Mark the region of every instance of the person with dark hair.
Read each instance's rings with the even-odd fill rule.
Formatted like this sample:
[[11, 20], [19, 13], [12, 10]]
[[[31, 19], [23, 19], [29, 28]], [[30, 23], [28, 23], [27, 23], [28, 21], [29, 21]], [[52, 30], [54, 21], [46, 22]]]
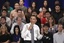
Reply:
[[39, 19], [43, 18], [47, 10], [45, 7], [42, 7], [42, 9], [38, 15], [37, 14], [38, 18], [41, 18]]
[[[1, 13], [3, 9], [6, 9], [7, 10], [7, 7], [4, 5], [2, 5], [0, 13], [0, 16], [2, 16]], [[7, 13], [8, 13], [9, 12], [7, 12]]]
[[51, 15], [52, 14], [48, 11], [46, 11], [43, 18], [41, 18], [41, 24], [45, 24], [48, 23], [48, 19]]
[[40, 18], [37, 17], [37, 15], [36, 11], [32, 11], [32, 15], [36, 16], [37, 18], [37, 22], [36, 23], [39, 27], [41, 30], [41, 22]]
[[64, 27], [64, 12], [63, 13], [63, 17], [59, 19], [58, 23], [59, 23], [63, 24]]
[[51, 12], [47, 11], [45, 12], [45, 16], [47, 19], [51, 16]]
[[17, 18], [20, 17], [23, 23], [26, 23], [26, 19], [24, 11], [23, 11], [20, 9], [17, 10], [17, 14], [18, 16], [14, 18], [13, 17], [12, 24], [15, 23]]
[[26, 19], [24, 11], [20, 9], [18, 9], [17, 13], [18, 11], [18, 17], [21, 17], [23, 23], [26, 23]]
[[12, 24], [12, 26], [10, 32], [12, 34], [14, 34], [14, 30], [13, 32], [14, 29], [14, 26], [19, 25], [21, 32], [23, 29], [24, 23], [22, 21], [21, 17], [17, 17], [16, 22]]
[[9, 27], [11, 24], [11, 19], [5, 15], [7, 15], [7, 10], [6, 9], [2, 9], [2, 13], [1, 11], [2, 16], [0, 17], [5, 17], [6, 18], [6, 22]]
[[[36, 16], [32, 15], [30, 18], [30, 23], [25, 24], [21, 33], [23, 35], [21, 35], [24, 40], [24, 43], [37, 43], [37, 38], [39, 40], [40, 39], [44, 36], [40, 34], [40, 30], [38, 26], [35, 24], [37, 21], [37, 20]], [[35, 27], [36, 27], [36, 28], [35, 29]]]
[[31, 5], [32, 11], [36, 11], [38, 14], [36, 6], [36, 2], [32, 2]]
[[20, 0], [19, 2], [20, 6], [20, 9], [25, 12], [25, 15], [27, 13], [27, 9], [24, 5], [24, 0]]
[[10, 26], [7, 25], [6, 21], [6, 17], [1, 17], [0, 26], [0, 28], [3, 24], [4, 25], [7, 27], [8, 32], [10, 32]]
[[[43, 4], [43, 8], [44, 7], [50, 12], [53, 10], [49, 7], [48, 3], [49, 4], [47, 0], [44, 0]], [[39, 11], [41, 9], [40, 7]]]
[[30, 17], [32, 14], [32, 10], [30, 6], [27, 10], [26, 18], [26, 22], [29, 23], [30, 21]]
[[48, 20], [49, 28], [49, 32], [53, 33], [53, 34], [57, 32], [57, 24], [56, 26], [55, 21], [53, 17], [51, 15]]
[[53, 43], [64, 43], [64, 33], [62, 32], [63, 30], [63, 24], [58, 24], [58, 32], [53, 35]]
[[15, 3], [14, 6], [15, 9], [11, 11], [10, 16], [11, 21], [12, 20], [16, 17], [18, 16], [17, 11], [17, 10], [21, 8], [20, 7], [19, 3]]
[[47, 23], [45, 24], [44, 24], [42, 29], [41, 30], [41, 31], [43, 35], [41, 42], [44, 43], [53, 43], [53, 34], [50, 32], [48, 32], [49, 26]]
[[56, 25], [57, 23], [58, 25], [58, 20], [63, 17], [63, 11], [62, 13], [60, 5], [55, 5], [55, 11], [52, 12], [52, 16], [54, 17]]
[[60, 5], [60, 4], [59, 0], [55, 0], [55, 5]]
[[7, 16], [9, 17], [11, 12], [13, 9], [10, 5], [10, 4], [7, 0], [4, 4], [7, 8], [8, 12], [7, 10], [8, 14]]
[[6, 26], [4, 25], [2, 25], [0, 29], [0, 43], [10, 43], [11, 39], [11, 37], [8, 31]]
[[19, 25], [15, 25], [17, 26], [14, 26], [14, 31], [13, 29], [14, 33], [15, 34], [12, 34], [11, 38], [12, 36], [12, 43], [20, 43], [21, 38], [21, 34], [20, 31], [21, 33]]

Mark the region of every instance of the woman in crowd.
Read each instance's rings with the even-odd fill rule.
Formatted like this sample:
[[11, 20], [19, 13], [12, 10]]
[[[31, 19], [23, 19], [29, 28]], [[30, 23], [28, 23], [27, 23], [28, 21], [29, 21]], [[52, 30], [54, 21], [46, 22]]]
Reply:
[[11, 40], [10, 34], [9, 34], [6, 26], [2, 25], [0, 29], [0, 43], [10, 43], [10, 38]]
[[26, 22], [29, 23], [30, 21], [30, 17], [32, 14], [32, 9], [29, 7], [27, 10], [26, 18]]
[[52, 11], [50, 7], [48, 5], [48, 1], [46, 0], [44, 0], [43, 6], [46, 7], [49, 12], [51, 12]]
[[[48, 2], [47, 0], [44, 0], [43, 4], [43, 8], [44, 6], [50, 13], [52, 11], [50, 7], [49, 9]], [[40, 9], [42, 9], [41, 7]]]
[[31, 9], [32, 7], [32, 11], [36, 11], [37, 13], [36, 4], [35, 2], [32, 2]]
[[14, 34], [12, 36], [12, 43], [20, 43], [21, 37], [20, 28], [17, 24], [14, 28]]
[[57, 25], [55, 25], [55, 22], [53, 17], [51, 15], [48, 20], [49, 28], [49, 32], [53, 33], [57, 32]]

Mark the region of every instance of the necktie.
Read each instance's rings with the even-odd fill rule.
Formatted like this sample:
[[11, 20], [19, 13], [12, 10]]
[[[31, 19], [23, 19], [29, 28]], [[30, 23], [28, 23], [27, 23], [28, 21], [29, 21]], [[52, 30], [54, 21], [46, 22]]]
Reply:
[[34, 43], [34, 32], [33, 25], [31, 31], [30, 29], [31, 35], [31, 43]]

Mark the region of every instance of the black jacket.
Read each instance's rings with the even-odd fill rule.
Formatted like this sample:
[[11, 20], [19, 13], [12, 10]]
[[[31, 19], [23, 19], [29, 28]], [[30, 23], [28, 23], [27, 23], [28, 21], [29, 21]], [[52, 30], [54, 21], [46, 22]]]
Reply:
[[42, 38], [41, 42], [46, 43], [53, 43], [53, 34], [49, 32], [48, 33], [47, 35], [45, 32]]

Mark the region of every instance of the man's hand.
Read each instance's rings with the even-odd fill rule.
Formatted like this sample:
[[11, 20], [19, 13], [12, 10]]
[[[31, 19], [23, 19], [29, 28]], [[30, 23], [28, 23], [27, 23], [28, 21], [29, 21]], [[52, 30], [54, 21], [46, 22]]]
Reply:
[[29, 30], [31, 30], [33, 28], [33, 24], [31, 24], [28, 29]]

